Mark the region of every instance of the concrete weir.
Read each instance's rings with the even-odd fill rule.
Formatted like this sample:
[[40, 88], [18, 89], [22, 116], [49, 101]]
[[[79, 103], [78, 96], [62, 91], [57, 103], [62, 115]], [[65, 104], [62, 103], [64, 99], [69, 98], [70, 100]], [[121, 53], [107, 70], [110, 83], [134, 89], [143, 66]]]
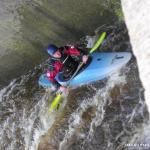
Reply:
[[120, 1], [117, 0], [113, 1], [107, 1], [107, 2], [100, 0], [85, 0], [87, 1], [79, 0], [59, 0], [55, 1], [47, 0], [46, 1], [40, 0], [34, 0], [30, 1], [26, 0], [14, 0], [12, 1], [8, 0], [0, 1], [0, 87], [7, 84], [10, 80], [25, 73], [36, 65], [41, 63], [47, 56], [45, 52], [45, 49], [48, 43], [54, 43], [60, 45], [64, 45], [69, 42], [73, 42], [78, 40], [81, 37], [89, 34], [93, 34], [94, 30], [101, 25], [106, 24], [111, 24], [118, 20], [120, 5]]
[[149, 70], [150, 66], [150, 16], [149, 18], [150, 10], [150, 1], [148, 0], [142, 0], [144, 1], [136, 0], [131, 0], [133, 1], [127, 0], [122, 0], [122, 6], [125, 18], [125, 20], [128, 30], [133, 51], [136, 57], [139, 69], [139, 74], [143, 85], [145, 89], [145, 97], [147, 105], [148, 105], [149, 111], [150, 113], [150, 68]]
[[[133, 52], [136, 57], [139, 70], [139, 75], [143, 85], [145, 91], [144, 93], [146, 104], [149, 112], [150, 114], [150, 16], [149, 18], [150, 10], [150, 1], [148, 0], [142, 0], [144, 1], [136, 0], [131, 0], [133, 1], [127, 0], [122, 0], [122, 6], [125, 18], [125, 21], [127, 26], [131, 44], [132, 44], [132, 48]], [[139, 144], [141, 149], [147, 148], [145, 149], [150, 149], [149, 140], [150, 142], [150, 120], [148, 120], [148, 122], [144, 125], [142, 129], [138, 131], [138, 134], [134, 135], [131, 141], [130, 140], [131, 146], [136, 144], [137, 149], [139, 149], [138, 144]], [[138, 143], [144, 143], [142, 144], [146, 147], [143, 147]]]

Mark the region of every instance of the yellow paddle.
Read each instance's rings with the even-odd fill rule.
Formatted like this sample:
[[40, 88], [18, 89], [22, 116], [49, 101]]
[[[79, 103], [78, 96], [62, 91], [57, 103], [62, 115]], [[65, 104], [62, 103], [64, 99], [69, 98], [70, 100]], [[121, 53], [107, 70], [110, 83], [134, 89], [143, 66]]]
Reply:
[[[62, 93], [58, 93], [55, 97], [50, 105], [50, 106], [49, 110], [53, 110], [57, 109], [59, 103], [62, 98]], [[90, 54], [94, 52], [96, 49], [97, 51], [97, 49], [103, 41], [106, 35], [106, 32], [103, 32], [100, 36], [96, 43], [95, 43], [93, 47], [90, 51]], [[82, 63], [81, 62], [77, 69], [73, 75], [70, 80], [72, 80], [78, 72], [82, 66], [84, 64]]]

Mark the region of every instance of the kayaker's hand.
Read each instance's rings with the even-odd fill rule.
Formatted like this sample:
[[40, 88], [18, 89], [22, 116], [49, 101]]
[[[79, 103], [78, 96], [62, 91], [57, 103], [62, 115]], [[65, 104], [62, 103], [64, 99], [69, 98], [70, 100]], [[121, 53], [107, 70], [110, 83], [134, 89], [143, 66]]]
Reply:
[[62, 86], [60, 86], [59, 89], [60, 92], [62, 92], [66, 93], [68, 90], [66, 87]]
[[88, 56], [87, 55], [83, 55], [82, 60], [84, 64], [86, 64], [88, 59]]

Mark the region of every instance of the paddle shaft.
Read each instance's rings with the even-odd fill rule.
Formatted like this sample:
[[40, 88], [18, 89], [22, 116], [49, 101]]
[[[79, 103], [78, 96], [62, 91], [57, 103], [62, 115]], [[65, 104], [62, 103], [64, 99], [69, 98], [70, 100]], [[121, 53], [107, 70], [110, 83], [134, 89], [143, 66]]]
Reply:
[[[96, 50], [100, 45], [104, 39], [106, 35], [106, 32], [103, 32], [102, 34], [94, 45], [92, 49], [90, 50], [90, 54], [88, 54], [88, 56]], [[68, 84], [69, 84], [71, 80], [75, 77], [78, 72], [82, 67], [84, 64], [84, 62], [81, 62], [78, 67], [74, 74], [72, 75], [71, 79], [70, 79]]]
[[[96, 49], [97, 51], [97, 49], [103, 41], [106, 35], [106, 32], [103, 32], [97, 41], [94, 45], [92, 49], [90, 50], [90, 54], [94, 52]], [[57, 94], [52, 103], [50, 106], [50, 109], [54, 109], [58, 107], [56, 106], [60, 103], [59, 102], [61, 99], [62, 92], [61, 92]], [[68, 85], [66, 86], [69, 86], [70, 82], [77, 74], [79, 70], [80, 70], [84, 63], [82, 62], [81, 62], [78, 67], [77, 69], [69, 81]]]

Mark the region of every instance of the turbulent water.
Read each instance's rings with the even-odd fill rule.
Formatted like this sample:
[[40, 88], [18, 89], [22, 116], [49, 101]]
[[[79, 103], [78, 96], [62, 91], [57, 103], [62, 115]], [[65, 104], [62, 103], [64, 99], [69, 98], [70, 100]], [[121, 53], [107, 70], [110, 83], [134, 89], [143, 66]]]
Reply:
[[[48, 112], [48, 106], [53, 96], [53, 93], [38, 86], [38, 76], [41, 74], [46, 63], [45, 62], [34, 69], [25, 75], [12, 81], [9, 85], [0, 91], [0, 140], [0, 149], [5, 150], [33, 150], [37, 149], [54, 150], [60, 149], [61, 150], [104, 150], [108, 149], [111, 150], [130, 149], [128, 143], [136, 133], [143, 128], [144, 123], [146, 123], [148, 118], [148, 114], [143, 95], [144, 90], [138, 76], [138, 69], [134, 56], [127, 66], [116, 72], [107, 79], [94, 83], [94, 84], [78, 88], [70, 91], [69, 95], [64, 98], [63, 104], [58, 112]], [[109, 50], [116, 51], [131, 51], [127, 30], [123, 23], [112, 26], [105, 26], [98, 29], [98, 31], [105, 30], [107, 31], [108, 35], [100, 49], [103, 51]], [[77, 42], [78, 46], [83, 46], [85, 42], [84, 38]]]

